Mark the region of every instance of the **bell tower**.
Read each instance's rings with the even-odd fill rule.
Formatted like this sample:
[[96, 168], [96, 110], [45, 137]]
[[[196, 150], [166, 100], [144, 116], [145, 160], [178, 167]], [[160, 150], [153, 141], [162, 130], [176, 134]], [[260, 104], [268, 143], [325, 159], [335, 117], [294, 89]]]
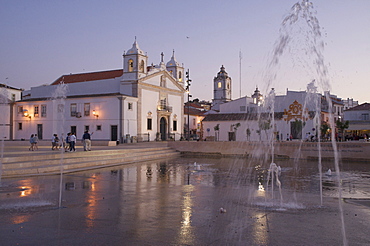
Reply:
[[169, 71], [174, 78], [181, 84], [183, 85], [184, 83], [184, 70], [183, 66], [180, 65], [176, 60], [175, 56], [175, 52], [173, 49], [173, 53], [170, 61], [167, 62], [166, 67], [167, 71]]
[[147, 62], [148, 58], [141, 49], [140, 49], [135, 36], [135, 40], [131, 49], [130, 49], [125, 53], [123, 55], [123, 80], [136, 80], [147, 75]]
[[227, 72], [225, 70], [224, 66], [222, 65], [219, 72], [218, 71], [217, 77], [214, 78], [214, 90], [213, 105], [213, 109], [218, 110], [219, 110], [219, 105], [223, 103], [231, 101], [231, 81], [232, 83], [231, 77], [229, 77]]

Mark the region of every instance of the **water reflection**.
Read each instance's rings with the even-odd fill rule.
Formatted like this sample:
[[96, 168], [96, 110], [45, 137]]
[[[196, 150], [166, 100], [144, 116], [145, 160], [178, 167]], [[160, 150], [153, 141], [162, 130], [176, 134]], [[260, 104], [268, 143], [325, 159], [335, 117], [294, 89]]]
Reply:
[[21, 224], [26, 222], [30, 219], [31, 215], [16, 215], [11, 218], [11, 223], [14, 224]]
[[[252, 162], [246, 159], [209, 159], [181, 158], [174, 160], [141, 163], [120, 166], [113, 169], [102, 169], [65, 175], [63, 201], [64, 207], [61, 225], [67, 228], [71, 226], [92, 233], [100, 233], [101, 228], [107, 228], [105, 232], [131, 239], [132, 246], [138, 242], [164, 242], [168, 245], [209, 245], [208, 238], [213, 237], [220, 242], [224, 242], [228, 238], [252, 240], [251, 244], [264, 245], [269, 244], [268, 222], [276, 220], [274, 216], [266, 217], [268, 204], [265, 202], [268, 164]], [[14, 191], [0, 192], [0, 220], [14, 224], [31, 223], [40, 219], [47, 213], [34, 213], [34, 211], [50, 209], [50, 203], [55, 205], [58, 197], [59, 181], [57, 175], [22, 179], [5, 179], [6, 187], [15, 187]], [[293, 162], [276, 160], [276, 164], [282, 167], [280, 178], [284, 195], [285, 204], [282, 208], [295, 210], [315, 207], [320, 203], [317, 164], [314, 162], [302, 161], [299, 170], [295, 170]], [[369, 171], [361, 164], [352, 164], [343, 168], [342, 176], [343, 188], [350, 195], [359, 195], [370, 198]], [[332, 177], [326, 177], [323, 181], [326, 196], [335, 195], [337, 185]], [[226, 208], [227, 213], [219, 214], [220, 207]], [[332, 168], [330, 163], [322, 163], [327, 168]], [[297, 206], [297, 200], [306, 206]], [[227, 234], [232, 230], [236, 237]]]
[[193, 228], [191, 224], [192, 211], [193, 207], [193, 196], [192, 192], [194, 191], [194, 186], [192, 185], [187, 185], [183, 187], [183, 189], [184, 194], [182, 200], [182, 219], [178, 237], [178, 243], [182, 245], [192, 245], [194, 244], [193, 239], [194, 241], [194, 237]]
[[254, 241], [253, 245], [269, 245], [268, 237], [269, 239], [268, 232], [268, 214], [261, 212], [257, 212], [254, 217], [254, 221], [252, 227], [253, 243]]
[[24, 197], [28, 196], [32, 194], [32, 188], [30, 187], [22, 186], [21, 189], [20, 193], [20, 197]]
[[[96, 217], [97, 219], [97, 198], [98, 200], [97, 193], [98, 193], [95, 186], [95, 182], [98, 182], [99, 180], [100, 179], [95, 177], [94, 181], [91, 182], [91, 189], [87, 189], [86, 195], [86, 199], [85, 200], [87, 204], [85, 220], [86, 226], [87, 228], [91, 228], [94, 227], [95, 223], [94, 224]], [[86, 182], [82, 183], [85, 184], [85, 183]]]

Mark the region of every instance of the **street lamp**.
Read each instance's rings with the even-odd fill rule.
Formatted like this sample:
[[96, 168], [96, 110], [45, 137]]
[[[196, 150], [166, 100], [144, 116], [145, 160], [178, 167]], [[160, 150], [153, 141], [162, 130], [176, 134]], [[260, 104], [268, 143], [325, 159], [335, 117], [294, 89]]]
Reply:
[[23, 116], [26, 117], [27, 117], [31, 119], [31, 115], [29, 114], [27, 109], [24, 109], [23, 112]]
[[188, 112], [187, 113], [187, 130], [188, 134], [187, 139], [189, 142], [190, 138], [190, 97], [192, 97], [192, 95], [190, 95], [190, 88], [191, 82], [189, 68], [186, 72], [186, 91], [188, 96], [187, 101]]
[[97, 118], [100, 116], [98, 114], [94, 109], [92, 113], [93, 115], [94, 116]]

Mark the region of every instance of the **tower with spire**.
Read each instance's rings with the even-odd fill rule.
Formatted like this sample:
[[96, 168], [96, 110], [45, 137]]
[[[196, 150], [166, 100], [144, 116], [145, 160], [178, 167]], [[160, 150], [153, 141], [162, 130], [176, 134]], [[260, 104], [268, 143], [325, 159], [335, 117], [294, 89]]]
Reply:
[[219, 105], [223, 103], [225, 103], [231, 101], [231, 84], [232, 80], [231, 77], [229, 77], [227, 72], [225, 71], [225, 67], [222, 65], [217, 75], [214, 79], [214, 90], [213, 105], [212, 109], [217, 110], [219, 110]]
[[171, 58], [170, 61], [167, 62], [166, 67], [167, 71], [171, 73], [171, 74], [179, 83], [183, 85], [184, 81], [184, 70], [183, 66], [180, 65], [176, 60], [175, 56], [175, 52], [173, 49], [173, 53]]
[[253, 104], [259, 105], [258, 106], [262, 104], [263, 100], [263, 97], [259, 90], [257, 86], [256, 87], [256, 91], [255, 89], [253, 96], [252, 94]]
[[132, 46], [133, 47], [123, 54], [123, 67], [124, 75], [122, 79], [125, 80], [136, 80], [143, 77], [147, 75], [147, 64], [148, 58], [145, 53], [141, 50], [137, 42], [135, 36], [135, 40]]

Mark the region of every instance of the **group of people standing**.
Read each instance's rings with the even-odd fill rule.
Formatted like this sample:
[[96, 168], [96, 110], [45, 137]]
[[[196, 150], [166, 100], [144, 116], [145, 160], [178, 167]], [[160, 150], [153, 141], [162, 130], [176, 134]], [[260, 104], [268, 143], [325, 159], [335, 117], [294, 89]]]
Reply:
[[[76, 151], [75, 147], [77, 138], [76, 137], [75, 133], [68, 133], [66, 139], [66, 144], [65, 148], [67, 152], [68, 149], [70, 152], [74, 151], [72, 152]], [[84, 151], [91, 151], [91, 134], [86, 130], [83, 135], [82, 138], [83, 145], [84, 149]]]
[[[76, 142], [77, 138], [75, 134], [76, 133], [71, 132], [69, 134], [68, 132], [65, 141], [64, 143], [63, 141], [63, 145], [66, 152], [75, 152], [76, 150]], [[83, 145], [84, 147], [84, 151], [91, 151], [91, 134], [87, 131], [85, 131], [82, 137]], [[53, 137], [52, 140], [52, 148], [53, 150], [61, 147], [62, 146], [57, 144], [59, 140], [56, 133]]]
[[[60, 140], [57, 134], [53, 134], [52, 139], [52, 150], [56, 150], [60, 149], [64, 147], [65, 152], [75, 152], [76, 150], [76, 142], [77, 138], [75, 134], [76, 133], [71, 132], [69, 133], [68, 133], [65, 139], [66, 140], [61, 142], [60, 144]], [[88, 132], [90, 131], [85, 131], [82, 137], [83, 147], [84, 145], [84, 151], [91, 151], [91, 135], [93, 135]], [[32, 134], [30, 138], [30, 143], [31, 145], [29, 149], [30, 151], [32, 150], [33, 151], [38, 149], [37, 144], [39, 140], [37, 136], [37, 134]]]
[[39, 140], [37, 134], [31, 134], [30, 139], [30, 141], [29, 139], [31, 146], [30, 144], [29, 150], [31, 151], [38, 150], [38, 148], [37, 144]]

